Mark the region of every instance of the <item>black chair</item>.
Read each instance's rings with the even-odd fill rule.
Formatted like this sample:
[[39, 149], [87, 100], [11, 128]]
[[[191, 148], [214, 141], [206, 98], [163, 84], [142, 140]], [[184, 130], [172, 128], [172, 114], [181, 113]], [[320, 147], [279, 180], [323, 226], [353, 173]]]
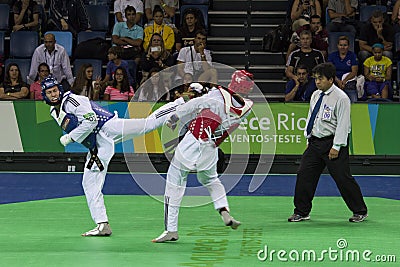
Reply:
[[7, 4], [0, 4], [0, 31], [7, 31], [11, 30], [9, 28], [10, 10], [10, 6]]
[[137, 76], [136, 78], [137, 72], [137, 65], [135, 61], [133, 60], [126, 60], [128, 63], [128, 69], [129, 73], [131, 76], [133, 80], [132, 82], [133, 84], [131, 85], [136, 85], [137, 81]]
[[86, 8], [90, 23], [92, 32], [93, 31], [101, 31], [108, 32], [109, 30], [109, 6], [105, 5], [87, 5]]
[[209, 5], [209, 0], [182, 0], [181, 3], [183, 5]]
[[106, 32], [97, 31], [85, 32], [87, 31], [82, 31], [78, 33], [77, 40], [77, 44], [78, 44], [82, 42], [90, 39], [99, 38], [106, 39]]
[[0, 56], [4, 56], [5, 51], [4, 50], [4, 44], [5, 32], [1, 31], [0, 32]]

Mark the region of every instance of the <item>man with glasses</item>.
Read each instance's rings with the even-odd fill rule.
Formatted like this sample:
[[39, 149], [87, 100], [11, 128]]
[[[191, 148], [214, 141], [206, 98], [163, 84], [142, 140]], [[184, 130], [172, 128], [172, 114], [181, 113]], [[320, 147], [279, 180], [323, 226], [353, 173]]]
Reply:
[[30, 84], [36, 81], [37, 75], [38, 66], [43, 62], [47, 64], [50, 68], [50, 72], [63, 86], [67, 92], [70, 88], [74, 80], [72, 73], [71, 68], [69, 57], [64, 47], [56, 43], [55, 35], [49, 33], [44, 36], [44, 44], [42, 44], [36, 48], [32, 57], [30, 71], [28, 77], [28, 81]]
[[285, 102], [292, 101], [305, 101], [309, 102], [312, 94], [316, 89], [315, 81], [313, 77], [309, 77], [307, 67], [304, 65], [299, 65], [296, 70], [295, 78], [287, 82], [286, 86], [285, 95]]

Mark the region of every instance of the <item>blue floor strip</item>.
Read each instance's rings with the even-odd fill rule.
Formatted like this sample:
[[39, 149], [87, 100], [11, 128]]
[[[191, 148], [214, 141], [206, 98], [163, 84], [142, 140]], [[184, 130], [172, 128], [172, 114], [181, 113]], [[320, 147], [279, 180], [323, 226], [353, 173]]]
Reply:
[[[82, 178], [82, 173], [0, 173], [0, 204], [66, 197], [84, 195], [81, 184]], [[293, 196], [296, 178], [296, 175], [269, 175], [257, 190], [251, 193], [248, 189], [252, 176], [248, 175], [244, 175], [228, 194], [232, 196]], [[379, 197], [400, 200], [400, 176], [356, 176], [356, 178], [365, 197]], [[146, 194], [138, 185], [135, 181], [141, 179], [148, 180], [156, 175], [154, 174], [135, 174], [135, 180], [128, 174], [116, 173], [112, 173], [107, 175], [106, 181], [103, 189], [104, 194], [117, 195], [141, 195]], [[332, 178], [328, 175], [322, 175], [317, 189], [316, 196], [339, 196], [339, 192]], [[153, 187], [155, 194], [162, 195], [164, 190], [164, 184], [158, 181]], [[190, 174], [188, 178], [188, 187], [199, 186], [195, 174]], [[225, 179], [230, 179], [224, 176], [223, 183]], [[166, 175], [161, 175], [164, 179]]]

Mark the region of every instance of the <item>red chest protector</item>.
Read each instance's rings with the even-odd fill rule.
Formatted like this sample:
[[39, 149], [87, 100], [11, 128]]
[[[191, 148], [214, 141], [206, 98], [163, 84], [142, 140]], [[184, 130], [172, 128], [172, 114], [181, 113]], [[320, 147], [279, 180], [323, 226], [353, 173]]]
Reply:
[[[198, 115], [195, 119], [193, 119], [189, 125], [189, 130], [193, 135], [196, 139], [200, 139], [206, 141], [212, 139], [217, 146], [233, 131], [240, 125], [237, 123], [229, 126], [229, 128], [222, 133], [218, 134], [218, 136], [213, 136], [216, 129], [221, 125], [222, 121], [221, 117], [217, 114], [213, 113], [210, 109], [203, 109]], [[232, 99], [234, 92], [228, 89], [218, 88], [224, 100], [225, 107], [224, 107], [226, 114], [232, 113], [241, 118], [250, 111], [253, 104], [252, 100], [245, 99], [241, 99], [242, 103], [243, 101], [242, 106], [236, 108], [233, 104]]]
[[195, 119], [193, 119], [189, 125], [189, 130], [193, 135], [196, 139], [208, 140], [211, 135], [218, 127], [221, 123], [222, 121], [219, 115], [218, 115], [214, 113], [209, 109], [203, 109], [198, 115]]

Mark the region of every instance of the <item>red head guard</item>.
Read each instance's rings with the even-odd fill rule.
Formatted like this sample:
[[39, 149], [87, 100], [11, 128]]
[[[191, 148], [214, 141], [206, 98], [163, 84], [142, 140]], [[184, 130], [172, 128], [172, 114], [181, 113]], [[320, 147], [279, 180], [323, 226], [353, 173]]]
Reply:
[[232, 74], [232, 78], [230, 83], [228, 87], [233, 91], [240, 94], [247, 95], [252, 91], [254, 84], [253, 78], [253, 74], [252, 74], [245, 70], [237, 70]]

